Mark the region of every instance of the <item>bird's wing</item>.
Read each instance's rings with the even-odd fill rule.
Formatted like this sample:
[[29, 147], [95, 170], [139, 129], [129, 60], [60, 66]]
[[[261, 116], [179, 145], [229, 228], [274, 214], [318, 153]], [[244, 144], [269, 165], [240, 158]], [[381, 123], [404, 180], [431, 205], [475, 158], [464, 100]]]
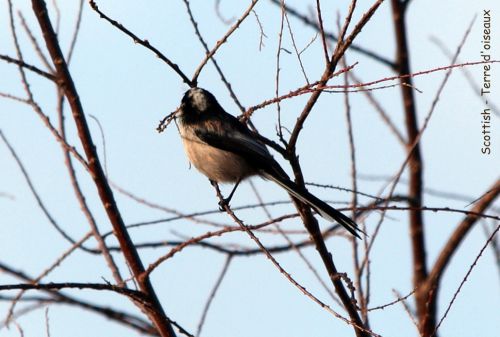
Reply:
[[269, 152], [266, 146], [256, 139], [254, 135], [240, 122], [236, 118], [233, 120], [226, 120], [222, 123], [229, 125], [224, 125], [223, 132], [219, 132], [209, 128], [202, 129], [198, 128], [194, 130], [195, 134], [204, 142], [211, 146], [239, 155], [247, 160], [249, 164], [257, 170], [271, 171], [278, 175], [287, 177], [285, 172], [275, 160]]

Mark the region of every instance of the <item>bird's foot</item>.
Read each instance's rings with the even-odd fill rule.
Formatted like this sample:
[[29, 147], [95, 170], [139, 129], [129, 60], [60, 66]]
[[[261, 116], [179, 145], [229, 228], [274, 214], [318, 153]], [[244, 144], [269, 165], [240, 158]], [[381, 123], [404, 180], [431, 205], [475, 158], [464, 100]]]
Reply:
[[230, 198], [224, 198], [218, 202], [220, 212], [221, 211], [225, 211], [227, 205], [228, 206], [229, 206]]

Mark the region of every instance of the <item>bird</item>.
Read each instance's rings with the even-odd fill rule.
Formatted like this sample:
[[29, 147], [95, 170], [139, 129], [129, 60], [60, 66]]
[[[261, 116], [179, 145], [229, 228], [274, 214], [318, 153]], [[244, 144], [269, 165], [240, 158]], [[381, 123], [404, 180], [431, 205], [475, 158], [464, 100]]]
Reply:
[[292, 181], [284, 170], [271, 154], [267, 148], [246, 125], [238, 119], [224, 110], [212, 93], [199, 87], [193, 87], [185, 92], [177, 112], [179, 122], [178, 125], [185, 152], [191, 164], [209, 179], [212, 184], [221, 183], [235, 183], [234, 187], [228, 197], [222, 201], [228, 204], [240, 182], [245, 179], [256, 175], [274, 182], [285, 190], [293, 197], [308, 205], [322, 217], [331, 222], [336, 222], [344, 227], [350, 233], [359, 239], [362, 232], [354, 221]]

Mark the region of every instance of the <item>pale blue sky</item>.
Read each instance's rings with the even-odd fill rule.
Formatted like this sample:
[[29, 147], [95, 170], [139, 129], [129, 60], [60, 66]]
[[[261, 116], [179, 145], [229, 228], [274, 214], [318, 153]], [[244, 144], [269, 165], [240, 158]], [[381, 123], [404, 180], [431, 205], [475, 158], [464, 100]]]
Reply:
[[[100, 18], [86, 5], [71, 70], [86, 113], [99, 119], [105, 133], [108, 175], [112, 181], [144, 198], [186, 213], [217, 208], [217, 200], [206, 178], [188, 166], [175, 125], [159, 136], [155, 129], [159, 120], [177, 107], [186, 87], [172, 70], [151, 54]], [[202, 336], [353, 336], [353, 330], [302, 295], [262, 255], [250, 258], [235, 258], [208, 315]], [[426, 187], [469, 196], [475, 200], [498, 178], [500, 142], [494, 137], [491, 156], [481, 154], [480, 113], [485, 105], [472, 90], [459, 69], [453, 73], [422, 139]], [[70, 235], [78, 239], [89, 230], [70, 187], [60, 148], [30, 107], [0, 98], [0, 128], [16, 149], [49, 210]], [[3, 142], [0, 146], [0, 191], [16, 199], [0, 198], [0, 261], [32, 273], [40, 273], [69, 247], [46, 221]], [[475, 14], [479, 14], [460, 57], [460, 61], [480, 61], [482, 9], [491, 9], [494, 23], [500, 23], [500, 3], [493, 1], [413, 1], [408, 12], [408, 30], [413, 71], [420, 71], [450, 64], [448, 59], [429, 38], [438, 37], [449, 49], [454, 51]], [[259, 52], [259, 25], [252, 14], [215, 56], [243, 105], [249, 107], [275, 95], [276, 54], [280, 12], [277, 7], [263, 0], [255, 8], [267, 37]], [[205, 54], [194, 34], [182, 1], [101, 1], [96, 1], [103, 11], [161, 50], [190, 76]], [[301, 134], [298, 149], [306, 181], [351, 187], [349, 154], [342, 94], [323, 94]], [[161, 266], [153, 275], [153, 282], [168, 315], [194, 334], [203, 306], [224, 261], [223, 255], [192, 246]], [[487, 249], [442, 325], [441, 336], [494, 336], [500, 328], [497, 311], [500, 297], [498, 272], [491, 249]], [[411, 261], [406, 212], [389, 212], [373, 250], [371, 307], [394, 300], [393, 289], [405, 294], [411, 291]], [[359, 174], [392, 176], [404, 160], [402, 149], [361, 93], [350, 95]], [[93, 314], [64, 306], [50, 307], [51, 336], [134, 336], [138, 334]], [[486, 239], [481, 227], [473, 229], [446, 271], [440, 298], [440, 316]], [[101, 258], [80, 253], [72, 256], [45, 281], [100, 282], [113, 279]], [[390, 3], [386, 1], [355, 42], [390, 59], [394, 56], [393, 28], [390, 19]], [[416, 336], [415, 328], [400, 305], [373, 313], [371, 323], [374, 331], [388, 337]], [[433, 262], [446, 239], [463, 215], [425, 212], [429, 264]], [[133, 241], [179, 239], [173, 232], [188, 236], [198, 235], [214, 228], [180, 221], [131, 230]], [[305, 287], [344, 315], [294, 252], [275, 256]], [[193, 11], [210, 47], [229, 29], [216, 17], [213, 1], [192, 1]], [[426, 117], [444, 72], [414, 78], [414, 84], [423, 93], [416, 93], [420, 123]], [[210, 63], [199, 78], [199, 85], [211, 91], [227, 111], [235, 115], [240, 113]], [[118, 193], [117, 202], [127, 223], [160, 219], [169, 215], [143, 206]], [[355, 52], [346, 53], [349, 65], [357, 61], [356, 74], [366, 82], [394, 75], [391, 70]], [[54, 86], [49, 81], [30, 74], [31, 88], [53, 122], [57, 121]], [[295, 56], [281, 53], [281, 94], [305, 84]], [[396, 87], [372, 92], [403, 132], [400, 89]], [[301, 55], [310, 81], [318, 80], [324, 65], [319, 38]], [[352, 267], [351, 245], [341, 237], [327, 240], [339, 270], [350, 272]], [[16, 67], [2, 62], [0, 66], [0, 92], [24, 96]], [[77, 1], [58, 1], [62, 15], [60, 41], [67, 50], [73, 28]], [[91, 181], [82, 169], [78, 171], [88, 200], [103, 232], [110, 228]], [[262, 134], [275, 140], [276, 106], [257, 111], [253, 120]], [[110, 293], [71, 291], [73, 295], [121, 306], [123, 310], [141, 314], [126, 300]], [[37, 310], [19, 320], [27, 336], [41, 336], [45, 330], [44, 310]], [[8, 23], [7, 4], [0, 6], [0, 54], [15, 55]], [[282, 103], [282, 123], [291, 128], [307, 99], [307, 95]], [[329, 30], [336, 28], [336, 13], [345, 14], [349, 1], [323, 2], [324, 21]], [[257, 178], [252, 180], [267, 201], [286, 200], [287, 194], [272, 184]], [[316, 33], [291, 17], [292, 26], [299, 49], [309, 43]], [[221, 1], [222, 14], [227, 18], [240, 16], [250, 1]], [[243, 183], [232, 202], [233, 207], [258, 201], [248, 183]], [[464, 209], [467, 203], [425, 195], [426, 206]], [[314, 193], [326, 200], [349, 202], [352, 196], [344, 192], [311, 188]], [[28, 1], [14, 0], [14, 7], [21, 10], [42, 42]], [[246, 247], [256, 247], [244, 233], [234, 233], [213, 242], [236, 242]], [[253, 224], [267, 219], [262, 211], [242, 211], [237, 213], [246, 223]], [[359, 191], [376, 195], [384, 182], [359, 180]], [[19, 26], [25, 59], [42, 67]], [[140, 251], [146, 265], [167, 252], [169, 248]], [[304, 251], [326, 280], [326, 274], [313, 248]], [[88, 120], [100, 154], [104, 149], [96, 122]], [[495, 30], [491, 54], [500, 60], [500, 32]], [[494, 65], [492, 100], [499, 95], [499, 67]], [[476, 83], [482, 80], [482, 66], [468, 67]], [[0, 329], [1, 337], [20, 336], [14, 326]], [[266, 245], [283, 242], [279, 237], [259, 234]], [[271, 208], [274, 217], [293, 210], [289, 205]], [[74, 125], [68, 114], [67, 129], [78, 149]], [[366, 223], [371, 233], [379, 218], [379, 214], [371, 214]], [[356, 21], [371, 2], [362, 1], [354, 17]], [[308, 11], [306, 2], [288, 1], [289, 5]], [[283, 48], [294, 50], [285, 29]], [[283, 228], [302, 228], [295, 220], [284, 223]], [[225, 214], [210, 217], [220, 222], [231, 223]], [[13, 283], [12, 279], [0, 273], [0, 284]], [[500, 125], [497, 116], [491, 124], [497, 136]], [[8, 306], [0, 302], [0, 319], [4, 318]], [[395, 191], [404, 193], [405, 184]]]

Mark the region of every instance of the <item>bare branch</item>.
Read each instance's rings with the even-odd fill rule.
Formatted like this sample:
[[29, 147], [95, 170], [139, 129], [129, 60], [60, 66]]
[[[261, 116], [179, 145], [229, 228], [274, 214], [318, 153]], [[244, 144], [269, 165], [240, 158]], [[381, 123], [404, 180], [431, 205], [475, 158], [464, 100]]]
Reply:
[[204, 307], [200, 321], [198, 324], [196, 336], [199, 337], [201, 334], [202, 329], [209, 309], [214, 298], [227, 272], [231, 261], [232, 261], [232, 255], [228, 255], [218, 278], [217, 279]]
[[[396, 64], [392, 61], [385, 57], [372, 51], [370, 51], [358, 45], [354, 44], [349, 48], [352, 50], [360, 53], [381, 63], [382, 64], [394, 69], [396, 68]], [[311, 27], [317, 31], [320, 31], [321, 29], [317, 23], [311, 20], [305, 15], [302, 14], [297, 10], [286, 4], [285, 10], [290, 14], [295, 17], [306, 25]], [[333, 41], [337, 41], [337, 37], [335, 34], [325, 31], [325, 37]], [[272, 3], [276, 5], [281, 7], [281, 0], [271, 0]]]
[[[71, 297], [55, 290], [45, 290], [54, 300], [57, 304], [66, 304], [90, 311], [108, 318], [118, 323], [122, 324], [142, 333], [155, 336], [158, 336], [157, 331], [147, 322], [141, 318], [119, 310], [113, 309], [108, 306], [102, 306]], [[29, 276], [25, 273], [14, 269], [0, 262], [0, 270], [15, 277], [31, 284], [34, 284], [34, 279]]]
[[[472, 213], [467, 215], [458, 225], [443, 248], [429, 274], [427, 282], [432, 283], [440, 282], [442, 276], [452, 257], [465, 239], [467, 235], [480, 218], [478, 214], [483, 214], [486, 209], [496, 200], [500, 193], [500, 180], [497, 180], [494, 185], [490, 188], [491, 193], [486, 194], [481, 200], [477, 202], [471, 211]], [[500, 218], [495, 220], [500, 221]]]
[[27, 184], [39, 207], [47, 219], [56, 230], [62, 237], [73, 245], [77, 242], [68, 235], [58, 223], [48, 210], [39, 194], [36, 189], [28, 173], [14, 149], [1, 130], [0, 131], [0, 137], [8, 149], [14, 159], [27, 183]]
[[148, 304], [147, 299], [144, 294], [138, 291], [109, 284], [87, 283], [80, 283], [68, 282], [66, 283], [50, 283], [44, 284], [40, 283], [34, 284], [22, 284], [0, 285], [0, 291], [7, 290], [51, 290], [74, 289], [81, 289], [102, 290], [111, 291], [131, 298], [135, 301], [139, 301], [146, 305]]
[[[128, 233], [101, 165], [94, 145], [77, 91], [60, 48], [58, 40], [48, 16], [46, 5], [43, 0], [32, 0], [33, 11], [38, 21], [59, 80], [59, 84], [65, 95], [71, 108], [80, 139], [88, 160], [90, 172], [96, 186], [103, 205], [122, 249], [122, 251], [133, 274], [137, 276], [144, 272], [144, 267]], [[176, 335], [164, 312], [148, 277], [138, 281], [140, 288], [150, 302], [152, 306], [143, 307], [151, 320], [163, 337], [172, 337]]]
[[150, 44], [148, 40], [140, 38], [117, 21], [112, 19], [101, 11], [99, 9], [94, 0], [90, 0], [89, 4], [93, 10], [97, 12], [100, 16], [100, 17], [108, 22], [113, 26], [133, 39], [134, 43], [138, 43], [147, 49], [153, 52], [157, 57], [168, 65], [175, 72], [179, 75], [184, 82], [191, 87], [194, 87], [193, 83], [181, 70], [178, 65], [174, 63], [167, 57], [156, 48]]
[[448, 314], [457, 297], [472, 271], [477, 264], [478, 261], [481, 257], [484, 251], [491, 242], [500, 229], [500, 225], [498, 225], [487, 240], [476, 257], [473, 262], [470, 266], [466, 274], [462, 280], [459, 286], [454, 294], [443, 315], [436, 326], [434, 331], [430, 337], [434, 336]]
[[0, 59], [5, 61], [9, 63], [15, 64], [21, 67], [31, 71], [43, 77], [52, 81], [56, 81], [56, 80], [55, 76], [47, 72], [36, 67], [21, 60], [15, 59], [6, 55], [0, 55]]
[[[205, 57], [201, 62], [197, 69], [196, 69], [192, 78], [191, 83], [196, 84], [201, 71], [209, 60], [214, 56], [217, 51], [227, 40], [248, 16], [252, 11], [256, 4], [257, 4], [258, 0], [252, 0], [251, 4], [238, 20], [231, 27], [222, 38], [218, 40], [215, 46], [208, 52]], [[183, 0], [186, 1], [188, 0]]]

